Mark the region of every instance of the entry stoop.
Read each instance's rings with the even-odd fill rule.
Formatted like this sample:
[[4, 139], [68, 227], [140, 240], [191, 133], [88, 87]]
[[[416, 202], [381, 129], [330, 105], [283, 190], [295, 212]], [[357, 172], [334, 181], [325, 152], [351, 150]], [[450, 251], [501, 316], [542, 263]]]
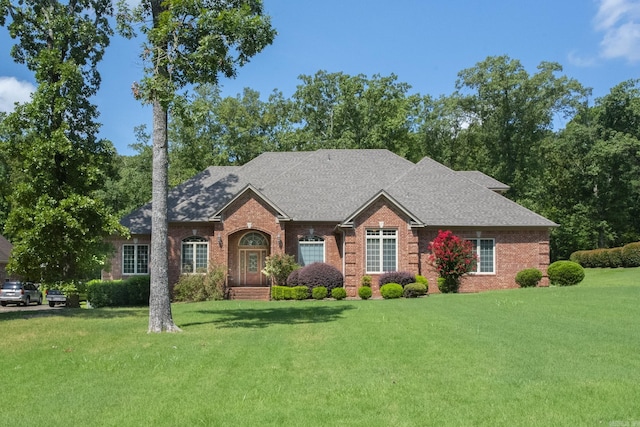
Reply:
[[270, 301], [270, 287], [266, 287], [231, 287], [229, 294], [229, 299], [234, 300], [255, 300]]

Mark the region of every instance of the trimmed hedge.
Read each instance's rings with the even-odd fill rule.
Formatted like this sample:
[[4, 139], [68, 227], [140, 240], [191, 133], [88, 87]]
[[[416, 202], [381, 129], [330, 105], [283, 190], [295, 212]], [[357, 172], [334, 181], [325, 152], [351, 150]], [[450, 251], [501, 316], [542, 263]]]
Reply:
[[630, 267], [640, 267], [640, 242], [634, 242], [621, 247], [577, 251], [571, 254], [570, 260], [579, 264], [585, 268], [607, 268]]
[[326, 287], [320, 286], [321, 287], [317, 287], [313, 288], [312, 293], [312, 298], [317, 300], [321, 300], [327, 297], [328, 293]]
[[578, 284], [583, 280], [585, 275], [583, 267], [578, 263], [571, 261], [556, 261], [549, 266], [547, 270], [548, 275], [551, 285], [564, 286], [570, 286]]
[[423, 296], [427, 294], [427, 286], [422, 283], [412, 283], [404, 286], [403, 293], [404, 298], [416, 298], [420, 296]]
[[416, 276], [409, 272], [403, 272], [395, 271], [385, 273], [379, 276], [379, 286], [381, 287], [386, 284], [393, 283], [399, 284], [404, 287], [405, 285], [416, 282]]
[[522, 288], [527, 287], [534, 287], [538, 285], [543, 276], [541, 271], [536, 268], [528, 268], [518, 272], [515, 278], [516, 283]]
[[380, 293], [384, 299], [391, 299], [400, 298], [403, 294], [403, 286], [397, 283], [388, 283], [380, 286]]
[[635, 243], [630, 243], [626, 245], [622, 248], [622, 253], [623, 265], [626, 267], [640, 267], [640, 242], [633, 242]]
[[150, 276], [135, 276], [125, 280], [115, 280], [111, 281], [93, 280], [87, 283], [87, 299], [92, 307], [96, 308], [105, 307], [138, 306], [144, 306], [149, 304], [150, 284]]
[[293, 287], [285, 286], [279, 286], [275, 285], [271, 287], [271, 300], [303, 300], [309, 298], [309, 291], [307, 287], [303, 286], [297, 286]]
[[370, 286], [366, 286], [362, 285], [358, 290], [358, 295], [361, 299], [366, 300], [371, 298], [372, 296], [372, 291]]

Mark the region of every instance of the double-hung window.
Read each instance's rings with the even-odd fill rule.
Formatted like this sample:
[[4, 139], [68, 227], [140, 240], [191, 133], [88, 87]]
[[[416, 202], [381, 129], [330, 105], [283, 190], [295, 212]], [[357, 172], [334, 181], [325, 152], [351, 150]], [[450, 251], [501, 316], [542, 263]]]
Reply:
[[397, 270], [397, 230], [383, 229], [368, 229], [366, 232], [366, 269], [368, 273], [379, 273]]
[[208, 264], [208, 243], [205, 238], [197, 237], [190, 237], [182, 241], [182, 257], [181, 261], [182, 269], [182, 273], [188, 273], [207, 272]]
[[122, 250], [123, 257], [122, 270], [123, 274], [129, 275], [140, 274], [148, 274], [149, 252], [149, 246], [145, 244], [124, 244]]
[[468, 239], [472, 244], [474, 253], [478, 258], [476, 270], [473, 272], [481, 274], [490, 274], [495, 273], [495, 239]]
[[315, 236], [307, 236], [299, 239], [298, 250], [298, 264], [302, 266], [308, 265], [317, 262], [325, 262], [325, 242], [321, 237]]

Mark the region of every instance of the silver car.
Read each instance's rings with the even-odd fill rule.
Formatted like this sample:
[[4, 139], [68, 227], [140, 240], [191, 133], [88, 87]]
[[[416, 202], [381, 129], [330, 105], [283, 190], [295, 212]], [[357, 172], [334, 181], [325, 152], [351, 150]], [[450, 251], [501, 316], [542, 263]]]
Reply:
[[43, 299], [42, 294], [34, 284], [30, 282], [4, 282], [0, 291], [0, 305], [5, 306], [10, 303], [27, 305], [34, 302], [41, 306]]

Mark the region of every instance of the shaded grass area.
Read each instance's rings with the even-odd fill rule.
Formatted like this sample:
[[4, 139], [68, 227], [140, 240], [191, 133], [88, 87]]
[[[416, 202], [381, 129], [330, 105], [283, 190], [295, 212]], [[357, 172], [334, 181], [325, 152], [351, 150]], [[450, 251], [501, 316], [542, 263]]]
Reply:
[[0, 313], [3, 402], [6, 396], [38, 402], [37, 412], [24, 411], [24, 405], [3, 405], [0, 425], [232, 425], [313, 426], [336, 425], [371, 426], [459, 425], [629, 425], [640, 422], [640, 296], [639, 270], [588, 270], [585, 282], [577, 287], [521, 289], [461, 295], [438, 295], [410, 300], [241, 302], [227, 301], [174, 305], [174, 318], [184, 333], [147, 335], [147, 309], [55, 310], [52, 314]]

